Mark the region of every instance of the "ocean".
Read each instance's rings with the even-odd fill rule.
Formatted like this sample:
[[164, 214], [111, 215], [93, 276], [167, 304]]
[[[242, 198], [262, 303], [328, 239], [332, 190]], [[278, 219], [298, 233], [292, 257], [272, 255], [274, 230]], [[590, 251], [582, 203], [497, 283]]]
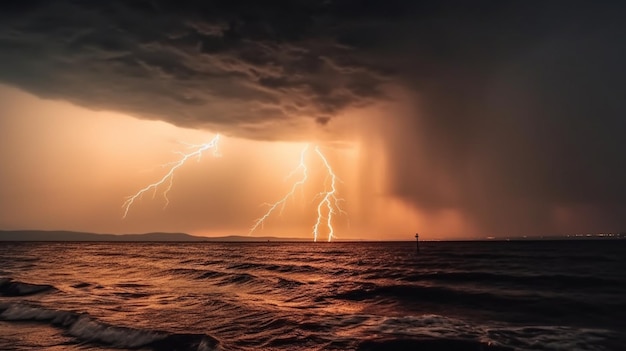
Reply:
[[419, 255], [414, 242], [252, 243], [43, 243], [0, 242], [0, 350], [427, 350], [626, 350], [626, 240], [598, 241], [421, 242]]

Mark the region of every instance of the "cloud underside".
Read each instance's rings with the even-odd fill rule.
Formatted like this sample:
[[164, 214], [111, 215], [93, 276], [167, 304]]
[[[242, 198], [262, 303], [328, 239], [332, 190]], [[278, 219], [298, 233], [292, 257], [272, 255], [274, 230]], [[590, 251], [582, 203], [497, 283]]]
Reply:
[[[388, 114], [378, 130], [388, 161], [390, 191], [425, 210], [459, 209], [468, 214], [482, 229], [502, 231], [513, 223], [529, 230], [553, 230], [556, 216], [562, 222], [581, 212], [590, 215], [588, 222], [611, 228], [626, 226], [624, 139], [626, 105], [623, 98], [626, 58], [622, 5], [570, 2], [566, 4], [505, 4], [499, 1], [461, 2], [455, 6], [414, 1], [307, 1], [303, 0], [180, 2], [155, 0], [94, 2], [42, 1], [19, 5], [0, 4], [0, 80], [43, 97], [66, 100], [89, 108], [119, 111], [141, 118], [159, 119], [181, 126], [219, 130], [232, 135], [261, 139], [298, 139], [310, 134], [312, 129], [332, 128], [336, 119], [345, 111], [391, 101], [409, 106], [403, 115]], [[389, 92], [402, 90], [402, 100]]]
[[0, 70], [0, 79], [47, 98], [65, 99], [90, 108], [122, 111], [141, 118], [161, 119], [178, 125], [190, 127], [211, 127], [254, 138], [275, 138], [286, 129], [295, 132], [304, 126], [311, 127], [311, 122], [323, 125], [345, 108], [364, 106], [382, 95], [381, 85], [386, 79], [383, 72], [359, 58], [353, 47], [344, 45], [332, 35], [342, 25], [330, 17], [328, 27], [323, 14], [317, 19], [312, 18], [317, 6], [304, 4], [300, 7], [277, 1], [270, 10], [253, 2], [215, 3], [211, 6], [199, 4], [191, 8], [166, 1], [87, 3], [58, 1], [4, 11], [1, 25], [0, 50], [3, 66]]

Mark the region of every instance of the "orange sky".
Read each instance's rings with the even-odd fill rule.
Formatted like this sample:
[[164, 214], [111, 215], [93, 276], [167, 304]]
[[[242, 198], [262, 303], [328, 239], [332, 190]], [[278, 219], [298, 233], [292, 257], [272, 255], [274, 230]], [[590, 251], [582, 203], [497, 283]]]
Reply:
[[[291, 179], [284, 179], [297, 165], [305, 143], [256, 141], [223, 136], [220, 143], [220, 157], [213, 157], [210, 152], [186, 164], [176, 173], [167, 208], [159, 191], [153, 199], [152, 192], [134, 203], [125, 219], [121, 207], [126, 197], [162, 177], [167, 171], [161, 164], [178, 160], [180, 156], [176, 152], [189, 150], [185, 143], [198, 144], [208, 142], [217, 131], [184, 129], [159, 121], [141, 120], [113, 112], [97, 112], [63, 102], [42, 99], [3, 85], [0, 92], [1, 128], [3, 132], [0, 155], [4, 179], [0, 187], [0, 229], [74, 230], [107, 233], [136, 233], [157, 231], [178, 232], [209, 236], [226, 235], [247, 235], [250, 227], [267, 209], [261, 204], [280, 200], [302, 173], [295, 174]], [[427, 229], [426, 238], [442, 238], [448, 235], [461, 235], [461, 217], [453, 211], [432, 214], [421, 213], [386, 192], [383, 152], [374, 152], [375, 141], [362, 134], [358, 139], [355, 134], [340, 143], [317, 142], [340, 179], [337, 190], [347, 215], [334, 216], [333, 224], [337, 239], [411, 239], [414, 231]], [[323, 165], [312, 151], [306, 157], [310, 178], [288, 203], [281, 217], [276, 212], [253, 235], [293, 237], [312, 237], [312, 228], [316, 220], [317, 195], [328, 183]], [[326, 240], [327, 230], [321, 229], [320, 240]]]
[[[498, 4], [474, 12], [474, 5], [423, 7], [421, 2], [402, 1], [350, 9], [342, 2], [324, 2], [314, 6], [260, 6], [255, 2], [230, 6], [175, 6], [171, 9], [116, 3], [114, 12], [108, 2], [44, 2], [14, 9], [0, 23], [0, 175], [0, 229], [60, 229], [118, 233], [160, 231], [180, 231], [204, 235], [245, 234], [265, 209], [261, 204], [279, 200], [292, 186], [284, 177], [298, 164], [300, 152], [307, 141], [320, 146], [341, 179], [337, 190], [349, 215], [334, 219], [338, 239], [412, 239], [416, 230], [426, 239], [505, 237], [585, 233], [622, 232], [626, 226], [626, 145], [624, 138], [626, 105], [623, 98], [624, 26], [619, 5], [609, 4], [560, 6], [551, 2]], [[258, 235], [310, 237], [325, 176], [315, 154], [311, 155], [311, 179], [280, 217], [271, 217]], [[206, 156], [179, 169], [170, 195], [171, 205], [164, 210], [164, 197], [147, 195], [121, 220], [123, 199], [164, 176], [163, 163], [175, 162], [188, 143], [206, 143], [218, 133], [223, 135], [220, 159]]]

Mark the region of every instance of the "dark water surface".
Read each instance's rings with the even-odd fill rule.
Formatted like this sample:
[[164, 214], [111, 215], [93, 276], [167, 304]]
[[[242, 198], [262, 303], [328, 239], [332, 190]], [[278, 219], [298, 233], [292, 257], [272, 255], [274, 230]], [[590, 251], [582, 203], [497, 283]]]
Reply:
[[99, 350], [122, 349], [159, 350], [604, 350], [626, 350], [626, 241], [533, 242], [425, 242], [416, 256], [414, 242], [349, 243], [0, 243], [0, 350]]

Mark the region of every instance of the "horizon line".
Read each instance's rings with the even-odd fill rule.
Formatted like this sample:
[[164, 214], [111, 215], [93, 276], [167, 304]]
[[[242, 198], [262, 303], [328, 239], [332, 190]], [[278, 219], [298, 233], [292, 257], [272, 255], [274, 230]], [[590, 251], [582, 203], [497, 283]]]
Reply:
[[[23, 241], [55, 241], [59, 242], [86, 241], [114, 242], [119, 241], [133, 241], [156, 242], [166, 241], [171, 242], [205, 242], [210, 241], [233, 242], [315, 242], [309, 237], [283, 237], [271, 235], [261, 236], [255, 236], [234, 234], [217, 236], [210, 236], [190, 234], [182, 232], [161, 232], [127, 233], [120, 234], [87, 232], [64, 230], [53, 230], [22, 229], [18, 230], [0, 230], [0, 234], [8, 235], [30, 233], [31, 238], [0, 238], [1, 242], [10, 241], [16, 242]], [[527, 241], [570, 240], [597, 240], [626, 239], [626, 233], [620, 231], [619, 233], [571, 234], [505, 236], [465, 237], [453, 237], [447, 238], [435, 237], [418, 239], [422, 242], [463, 241]], [[408, 236], [407, 239], [377, 239], [347, 238], [335, 238], [330, 242], [413, 242], [414, 236]], [[78, 238], [46, 238], [41, 236], [47, 234], [59, 236], [64, 235], [91, 237], [82, 239]], [[146, 237], [153, 236], [153, 238], [130, 240], [106, 240], [106, 236], [115, 238]], [[175, 236], [183, 236], [188, 239], [176, 240]], [[169, 236], [169, 238], [155, 238], [159, 236]], [[324, 239], [318, 242], [329, 242]], [[102, 236], [99, 241], [97, 236]]]

